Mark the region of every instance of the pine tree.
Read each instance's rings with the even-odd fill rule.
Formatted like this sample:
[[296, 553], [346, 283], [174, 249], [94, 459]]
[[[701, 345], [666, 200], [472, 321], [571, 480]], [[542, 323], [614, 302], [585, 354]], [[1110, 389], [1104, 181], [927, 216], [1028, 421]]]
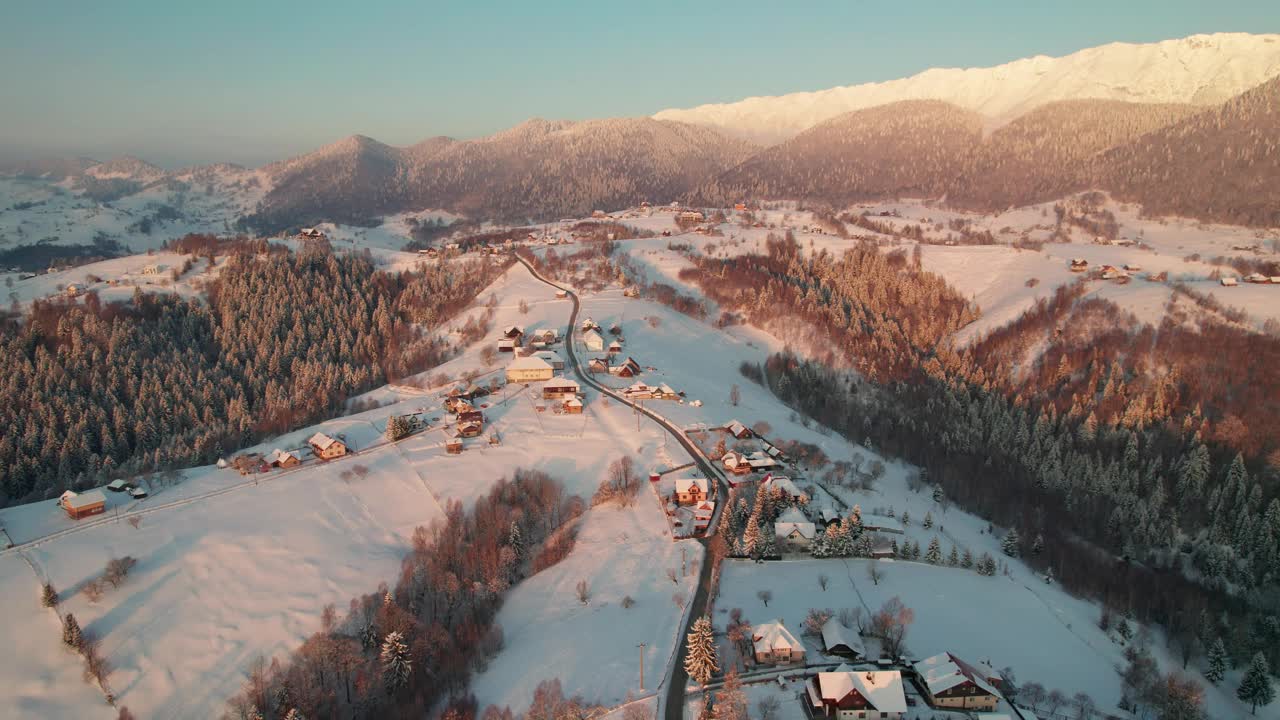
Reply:
[[933, 490], [932, 497], [935, 502], [941, 503], [943, 499], [944, 495], [943, 491], [941, 486], [935, 486]]
[[761, 532], [762, 541], [758, 545], [758, 556], [764, 558], [770, 558], [775, 557], [779, 554], [776, 545], [776, 531], [771, 524], [765, 527]]
[[747, 524], [742, 537], [742, 549], [745, 556], [755, 556], [757, 546], [760, 542], [761, 537], [760, 533], [759, 518], [758, 514], [754, 513], [748, 518]]
[[408, 683], [411, 671], [411, 662], [408, 649], [404, 642], [401, 634], [397, 631], [391, 631], [385, 638], [382, 645], [380, 656], [384, 685], [389, 693], [394, 693]]
[[933, 536], [924, 557], [925, 561], [931, 564], [939, 564], [942, 560], [942, 556], [940, 542], [937, 536]]
[[1225, 646], [1221, 637], [1217, 637], [1209, 649], [1207, 654], [1208, 668], [1205, 673], [1206, 679], [1215, 684], [1221, 681], [1225, 675], [1227, 659], [1227, 652]]
[[952, 567], [957, 567], [960, 562], [959, 554], [956, 546], [953, 544], [947, 560], [947, 564]]
[[1252, 707], [1252, 714], [1256, 715], [1256, 707], [1269, 705], [1274, 699], [1275, 691], [1271, 681], [1269, 665], [1263, 653], [1258, 651], [1254, 657], [1249, 668], [1246, 672], [1237, 691], [1237, 696], [1242, 702], [1249, 703]]
[[714, 674], [719, 671], [712, 625], [709, 616], [704, 616], [696, 620], [690, 633], [688, 634], [684, 667], [690, 678], [697, 682], [705, 688]]
[[977, 564], [977, 571], [980, 575], [989, 576], [994, 576], [996, 572], [996, 566], [994, 558], [988, 553], [984, 552]]
[[410, 425], [404, 416], [392, 415], [388, 420], [385, 432], [387, 439], [394, 442], [402, 439], [410, 434]]
[[1033, 542], [1031, 549], [1033, 556], [1039, 556], [1044, 550], [1044, 540], [1043, 535], [1038, 533]]
[[1020, 556], [1021, 552], [1020, 544], [1021, 540], [1016, 528], [1011, 528], [1002, 541], [1001, 546], [1002, 551], [1009, 557], [1016, 558]]
[[902, 513], [900, 520], [901, 524], [905, 527], [910, 525], [910, 518], [909, 511], [905, 510]]
[[51, 583], [44, 583], [42, 590], [42, 605], [47, 608], [52, 608], [56, 606], [58, 602], [58, 597], [56, 591]]
[[76, 619], [73, 614], [67, 613], [63, 626], [63, 642], [68, 646], [78, 650], [83, 646], [83, 638], [81, 629]]
[[971, 569], [974, 565], [974, 559], [971, 550], [965, 547], [960, 565], [963, 569]]
[[931, 512], [926, 512], [922, 525], [923, 529], [930, 529], [934, 526], [934, 521]]
[[902, 557], [899, 546], [898, 545], [896, 539], [891, 539], [891, 544], [890, 549], [892, 556], [897, 557]]
[[523, 560], [525, 553], [525, 548], [521, 530], [517, 522], [513, 520], [510, 526], [508, 539], [508, 543], [518, 560]]

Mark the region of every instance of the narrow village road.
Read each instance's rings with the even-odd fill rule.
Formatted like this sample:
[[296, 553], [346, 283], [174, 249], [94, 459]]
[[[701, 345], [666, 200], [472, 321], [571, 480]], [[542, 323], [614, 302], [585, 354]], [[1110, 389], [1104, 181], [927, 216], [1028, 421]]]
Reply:
[[[525, 259], [516, 254], [516, 259], [538, 280], [559, 290], [565, 291], [573, 303], [565, 339], [565, 347], [570, 365], [581, 382], [649, 417], [673, 437], [686, 451], [705, 476], [717, 484], [719, 499], [708, 529], [711, 534], [717, 529], [721, 513], [728, 497], [728, 484], [716, 468], [703, 457], [701, 453], [680, 429], [642, 405], [631, 402], [615, 391], [601, 384], [583, 370], [573, 346], [573, 334], [580, 309], [579, 298], [573, 290], [545, 278]], [[685, 639], [694, 621], [706, 613], [711, 587], [711, 565], [706, 537], [696, 540], [704, 547], [704, 555], [697, 587], [691, 600], [685, 626], [677, 639], [677, 650], [672, 659], [673, 665], [669, 670], [669, 680], [661, 716], [667, 720], [679, 720], [683, 718], [688, 675], [684, 669]]]

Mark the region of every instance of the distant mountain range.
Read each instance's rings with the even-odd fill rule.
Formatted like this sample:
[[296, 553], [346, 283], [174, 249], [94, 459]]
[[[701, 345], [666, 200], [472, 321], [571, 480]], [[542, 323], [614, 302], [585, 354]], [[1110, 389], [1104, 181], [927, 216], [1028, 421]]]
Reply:
[[1142, 103], [1174, 103], [1206, 106], [1218, 104], [1280, 74], [1280, 34], [1225, 33], [1190, 37], [1147, 44], [1112, 43], [1057, 58], [1036, 56], [989, 68], [955, 69], [931, 69], [904, 79], [768, 97], [755, 97], [736, 102], [660, 111], [655, 118], [708, 126], [760, 144], [775, 144], [827, 120], [849, 112], [906, 100], [941, 100], [1003, 123], [1043, 105], [1062, 100], [1092, 99]]
[[524, 221], [630, 206], [643, 199], [721, 205], [739, 201], [785, 199], [823, 203], [838, 208], [854, 201], [929, 196], [965, 208], [997, 210], [1097, 187], [1155, 212], [1250, 225], [1280, 225], [1280, 37], [1276, 35], [1202, 35], [1146, 45], [1113, 44], [1058, 58], [1037, 57], [979, 70], [931, 70], [902, 80], [658, 113], [655, 117], [578, 121], [533, 120], [486, 138], [460, 141], [438, 136], [409, 147], [393, 147], [359, 134], [301, 156], [250, 170], [227, 164], [169, 173], [132, 156], [101, 163], [80, 158], [30, 162], [7, 168], [11, 173], [62, 179], [106, 202], [164, 181], [259, 188], [261, 200], [241, 221], [248, 229], [271, 232], [321, 221], [367, 224], [395, 211], [437, 208], [479, 218]]

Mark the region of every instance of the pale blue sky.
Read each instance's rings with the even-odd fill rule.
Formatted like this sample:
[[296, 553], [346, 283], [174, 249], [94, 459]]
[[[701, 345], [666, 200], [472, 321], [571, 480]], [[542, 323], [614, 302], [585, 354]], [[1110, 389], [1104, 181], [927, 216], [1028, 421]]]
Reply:
[[1280, 32], [1280, 12], [1275, 1], [1125, 0], [942, 2], [577, 2], [277, 2], [138, 0], [0, 0], [0, 156], [77, 153], [100, 158], [128, 152], [167, 166], [223, 159], [253, 165], [308, 150], [356, 132], [402, 146], [436, 134], [475, 138], [535, 116], [574, 119], [651, 114], [659, 109], [897, 78], [937, 66], [986, 66], [1036, 54], [1060, 55], [1112, 41], [1147, 42], [1209, 31]]

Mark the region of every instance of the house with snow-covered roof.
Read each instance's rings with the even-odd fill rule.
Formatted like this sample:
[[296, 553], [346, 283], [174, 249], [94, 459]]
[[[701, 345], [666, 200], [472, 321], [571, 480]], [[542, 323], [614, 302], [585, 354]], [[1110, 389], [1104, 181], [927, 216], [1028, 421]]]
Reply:
[[77, 493], [69, 490], [64, 492], [59, 500], [59, 504], [70, 517], [77, 520], [83, 517], [105, 513], [106, 496], [99, 488], [81, 493]]
[[506, 375], [508, 383], [523, 383], [547, 381], [552, 380], [554, 373], [554, 369], [547, 361], [535, 356], [519, 357], [506, 367]]
[[855, 660], [866, 658], [865, 646], [856, 630], [845, 627], [837, 618], [832, 617], [822, 626], [822, 633], [823, 647], [827, 653], [848, 657]]
[[1002, 682], [1000, 675], [987, 664], [967, 662], [950, 653], [942, 653], [916, 663], [913, 667], [918, 674], [930, 705], [939, 708], [969, 710], [994, 711], [1002, 696], [999, 688]]
[[751, 430], [738, 420], [734, 420], [724, 426], [724, 429], [730, 433], [735, 439], [742, 439], [751, 436]]
[[707, 499], [709, 491], [708, 481], [704, 478], [680, 478], [675, 481], [676, 502], [680, 504], [695, 504]]
[[[763, 484], [772, 491], [780, 494], [792, 502], [799, 504], [804, 504], [808, 503], [809, 499], [808, 495], [798, 488], [798, 486], [788, 477], [769, 474], [765, 477]], [[748, 456], [750, 462], [751, 456]]]
[[757, 663], [770, 664], [803, 663], [805, 651], [802, 643], [785, 627], [780, 619], [756, 625], [752, 631], [752, 638], [754, 657]]
[[551, 400], [560, 399], [566, 399], [576, 397], [579, 391], [579, 386], [577, 382], [563, 377], [554, 377], [545, 384], [542, 391], [543, 399]]
[[806, 698], [810, 707], [812, 717], [823, 717], [845, 719], [861, 718], [898, 720], [904, 717], [907, 707], [901, 673], [897, 671], [845, 671], [821, 672], [806, 683]]
[[775, 531], [777, 539], [793, 549], [807, 548], [816, 535], [816, 527], [797, 507], [789, 507], [781, 513], [775, 522]]
[[317, 432], [306, 441], [311, 447], [316, 456], [326, 460], [341, 457], [347, 454], [348, 449], [344, 442], [338, 439], [329, 436], [321, 432]]
[[593, 352], [600, 352], [604, 350], [605, 345], [603, 337], [594, 329], [589, 329], [582, 333], [582, 342], [587, 350]]

